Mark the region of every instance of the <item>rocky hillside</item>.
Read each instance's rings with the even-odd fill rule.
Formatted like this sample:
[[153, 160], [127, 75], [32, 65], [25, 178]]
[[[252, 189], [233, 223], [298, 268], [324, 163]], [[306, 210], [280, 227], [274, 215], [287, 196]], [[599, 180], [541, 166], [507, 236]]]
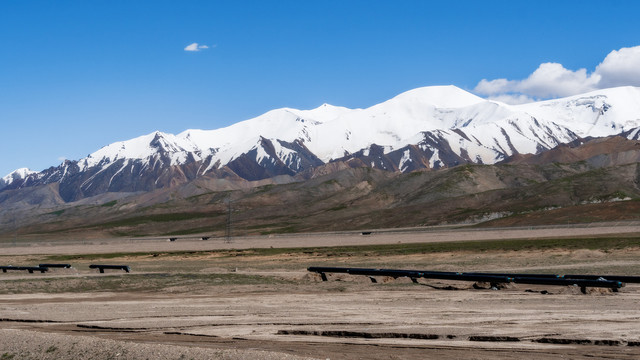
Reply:
[[[11, 237], [17, 227], [21, 235], [98, 237], [113, 236], [159, 236], [194, 234], [223, 235], [226, 229], [227, 203], [231, 200], [233, 233], [238, 235], [416, 226], [482, 222], [500, 218], [503, 224], [550, 223], [565, 223], [634, 219], [640, 219], [640, 164], [636, 161], [640, 153], [640, 142], [619, 137], [599, 138], [563, 146], [537, 156], [519, 157], [494, 165], [467, 164], [436, 171], [420, 170], [409, 173], [392, 172], [369, 167], [354, 167], [347, 161], [338, 161], [309, 170], [298, 177], [281, 176], [253, 182], [231, 178], [201, 177], [181, 185], [141, 193], [108, 193], [89, 199], [54, 206], [56, 190], [53, 185], [32, 188], [34, 193], [25, 195], [23, 191], [14, 190], [1, 193], [6, 203], [11, 203], [12, 210], [2, 212], [0, 228], [5, 237]], [[26, 205], [26, 199], [37, 197], [47, 201], [52, 206]]]

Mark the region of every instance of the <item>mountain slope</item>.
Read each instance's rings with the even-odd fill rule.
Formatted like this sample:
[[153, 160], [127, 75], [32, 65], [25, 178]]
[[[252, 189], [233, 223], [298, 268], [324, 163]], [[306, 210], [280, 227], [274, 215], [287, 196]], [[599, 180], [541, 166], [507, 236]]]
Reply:
[[467, 163], [492, 164], [520, 154], [539, 154], [560, 144], [570, 143], [588, 136], [604, 136], [620, 134], [632, 139], [640, 136], [640, 89], [633, 87], [607, 89], [567, 98], [515, 106], [483, 99], [453, 86], [437, 86], [411, 90], [380, 104], [364, 109], [349, 109], [325, 104], [313, 110], [276, 109], [254, 118], [217, 130], [187, 130], [177, 135], [156, 132], [133, 139], [108, 145], [81, 160], [69, 161], [38, 173], [20, 172], [4, 178], [0, 183], [0, 192], [57, 183], [60, 196], [64, 201], [75, 201], [109, 192], [144, 192], [186, 184], [200, 177], [238, 179], [253, 181], [279, 176], [300, 176], [324, 164], [339, 161], [352, 167], [363, 166], [404, 173], [422, 169], [441, 169]]
[[[17, 218], [20, 236], [51, 234], [55, 236], [101, 237], [124, 236], [161, 236], [193, 234], [224, 235], [227, 218], [227, 201], [231, 199], [233, 235], [385, 228], [478, 222], [498, 218], [504, 218], [520, 225], [526, 225], [526, 221], [514, 221], [529, 218], [536, 214], [548, 223], [640, 219], [640, 163], [602, 167], [579, 162], [565, 164], [525, 164], [465, 165], [439, 171], [417, 171], [405, 174], [363, 167], [352, 168], [334, 163], [321, 166], [317, 174], [304, 181], [252, 184], [241, 187], [234, 183], [218, 184], [199, 178], [190, 183], [115, 199], [99, 204], [82, 201], [65, 204], [47, 211], [21, 210], [0, 218], [0, 232], [11, 237], [14, 229], [11, 217]], [[327, 166], [336, 168], [324, 172], [320, 169]], [[556, 218], [543, 216], [552, 211]]]
[[584, 162], [596, 167], [614, 166], [630, 164], [640, 162], [640, 141], [628, 139], [622, 136], [611, 136], [611, 137], [584, 139], [565, 144], [562, 144], [555, 148], [536, 155], [531, 154], [515, 156], [504, 161], [510, 164], [535, 164], [539, 165], [553, 163], [563, 163]]
[[4, 188], [13, 184], [15, 186], [21, 186], [20, 182], [24, 181], [27, 178], [31, 175], [38, 173], [30, 170], [26, 168], [20, 168], [7, 175], [0, 179], [0, 191]]

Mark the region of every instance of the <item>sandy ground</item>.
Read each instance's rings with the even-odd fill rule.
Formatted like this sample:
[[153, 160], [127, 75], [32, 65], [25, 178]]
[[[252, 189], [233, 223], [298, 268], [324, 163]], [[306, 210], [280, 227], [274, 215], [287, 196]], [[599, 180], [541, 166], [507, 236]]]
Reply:
[[[122, 287], [116, 291], [81, 291], [47, 294], [40, 292], [0, 293], [0, 359], [363, 359], [545, 359], [640, 358], [640, 284], [629, 284], [618, 293], [593, 288], [584, 296], [577, 288], [513, 285], [501, 290], [473, 289], [471, 283], [430, 281], [413, 284], [408, 279], [381, 279], [374, 285], [365, 277], [331, 274], [327, 283], [303, 269], [308, 259], [292, 259], [283, 254], [277, 257], [237, 259], [240, 274], [288, 280], [284, 282], [253, 285], [186, 286], [147, 291], [133, 291]], [[447, 266], [448, 262], [491, 268], [503, 264], [511, 271], [539, 269], [581, 269], [589, 266], [600, 269], [639, 268], [640, 249], [606, 252], [587, 250], [531, 253], [451, 254], [396, 256], [377, 261], [413, 264], [430, 262], [434, 266]], [[531, 238], [533, 230], [457, 232], [451, 231], [360, 235], [254, 238], [229, 244], [191, 240], [161, 244], [182, 250], [195, 246], [254, 246], [258, 244], [288, 247], [293, 242], [303, 246], [421, 241], [438, 239]], [[0, 290], [4, 282], [21, 281], [25, 287], [34, 281], [101, 278], [100, 274], [79, 267], [73, 270], [58, 270], [45, 274], [0, 274]], [[230, 260], [194, 257], [181, 259], [177, 272], [189, 270], [191, 274], [227, 274]], [[43, 247], [10, 247], [17, 252], [16, 259], [27, 259], [38, 253], [88, 252], [88, 244]], [[150, 257], [138, 261], [138, 266], [151, 271], [156, 261], [176, 261]], [[114, 272], [107, 274], [112, 278], [126, 280], [146, 273]], [[570, 234], [619, 231], [603, 228], [570, 229]], [[537, 229], [537, 236], [550, 236], [545, 229]], [[625, 233], [639, 232], [637, 228], [630, 227]], [[100, 251], [105, 251], [114, 244], [104, 244]], [[325, 263], [345, 260], [328, 258]], [[151, 240], [139, 242], [145, 247]], [[3, 253], [5, 260], [13, 257]]]
[[[620, 294], [594, 292], [585, 296], [563, 288], [549, 294], [526, 292], [524, 288], [501, 290], [440, 290], [422, 286], [382, 289], [352, 281], [334, 283], [318, 283], [319, 293], [274, 292], [225, 294], [228, 289], [219, 289], [219, 293], [203, 296], [177, 296], [154, 294], [114, 294], [0, 295], [1, 339], [0, 354], [14, 354], [20, 358], [75, 358], [82, 353], [84, 358], [171, 359], [185, 358], [254, 359], [283, 358], [379, 359], [400, 358], [509, 358], [517, 354], [516, 358], [585, 358], [595, 356], [632, 359], [640, 357], [640, 328], [637, 324], [640, 317], [640, 287], [628, 287]], [[325, 293], [323, 288], [342, 286], [341, 292]]]

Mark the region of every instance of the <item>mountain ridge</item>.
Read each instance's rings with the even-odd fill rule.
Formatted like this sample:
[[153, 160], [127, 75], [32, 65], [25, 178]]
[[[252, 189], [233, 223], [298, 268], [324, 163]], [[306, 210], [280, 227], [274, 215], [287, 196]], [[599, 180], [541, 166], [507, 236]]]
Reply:
[[156, 131], [136, 138], [107, 145], [82, 159], [65, 161], [61, 165], [38, 172], [19, 172], [0, 181], [0, 192], [54, 183], [60, 183], [60, 195], [66, 201], [73, 201], [107, 192], [127, 192], [148, 191], [183, 184], [203, 176], [235, 177], [251, 181], [255, 181], [281, 175], [294, 176], [331, 162], [342, 161], [353, 166], [367, 166], [389, 171], [408, 172], [420, 169], [442, 169], [466, 163], [493, 164], [519, 154], [539, 154], [554, 147], [591, 136], [623, 135], [630, 139], [637, 138], [640, 132], [640, 88], [628, 87], [606, 89], [565, 98], [520, 105], [510, 105], [483, 99], [454, 86], [434, 86], [410, 90], [382, 103], [363, 109], [351, 109], [324, 104], [312, 110], [276, 109], [256, 117], [216, 130], [186, 130], [176, 135]]

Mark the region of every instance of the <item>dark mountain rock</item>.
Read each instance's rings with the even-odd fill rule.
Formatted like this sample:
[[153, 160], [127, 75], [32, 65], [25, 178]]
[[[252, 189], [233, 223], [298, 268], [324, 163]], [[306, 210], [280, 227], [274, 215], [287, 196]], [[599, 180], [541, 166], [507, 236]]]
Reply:
[[560, 163], [571, 163], [584, 161], [593, 166], [600, 167], [630, 164], [640, 161], [640, 140], [630, 140], [623, 136], [610, 136], [612, 137], [579, 139], [573, 142], [566, 144], [561, 144], [554, 148], [536, 155], [520, 155], [508, 158], [503, 162], [510, 164], [537, 164]]

